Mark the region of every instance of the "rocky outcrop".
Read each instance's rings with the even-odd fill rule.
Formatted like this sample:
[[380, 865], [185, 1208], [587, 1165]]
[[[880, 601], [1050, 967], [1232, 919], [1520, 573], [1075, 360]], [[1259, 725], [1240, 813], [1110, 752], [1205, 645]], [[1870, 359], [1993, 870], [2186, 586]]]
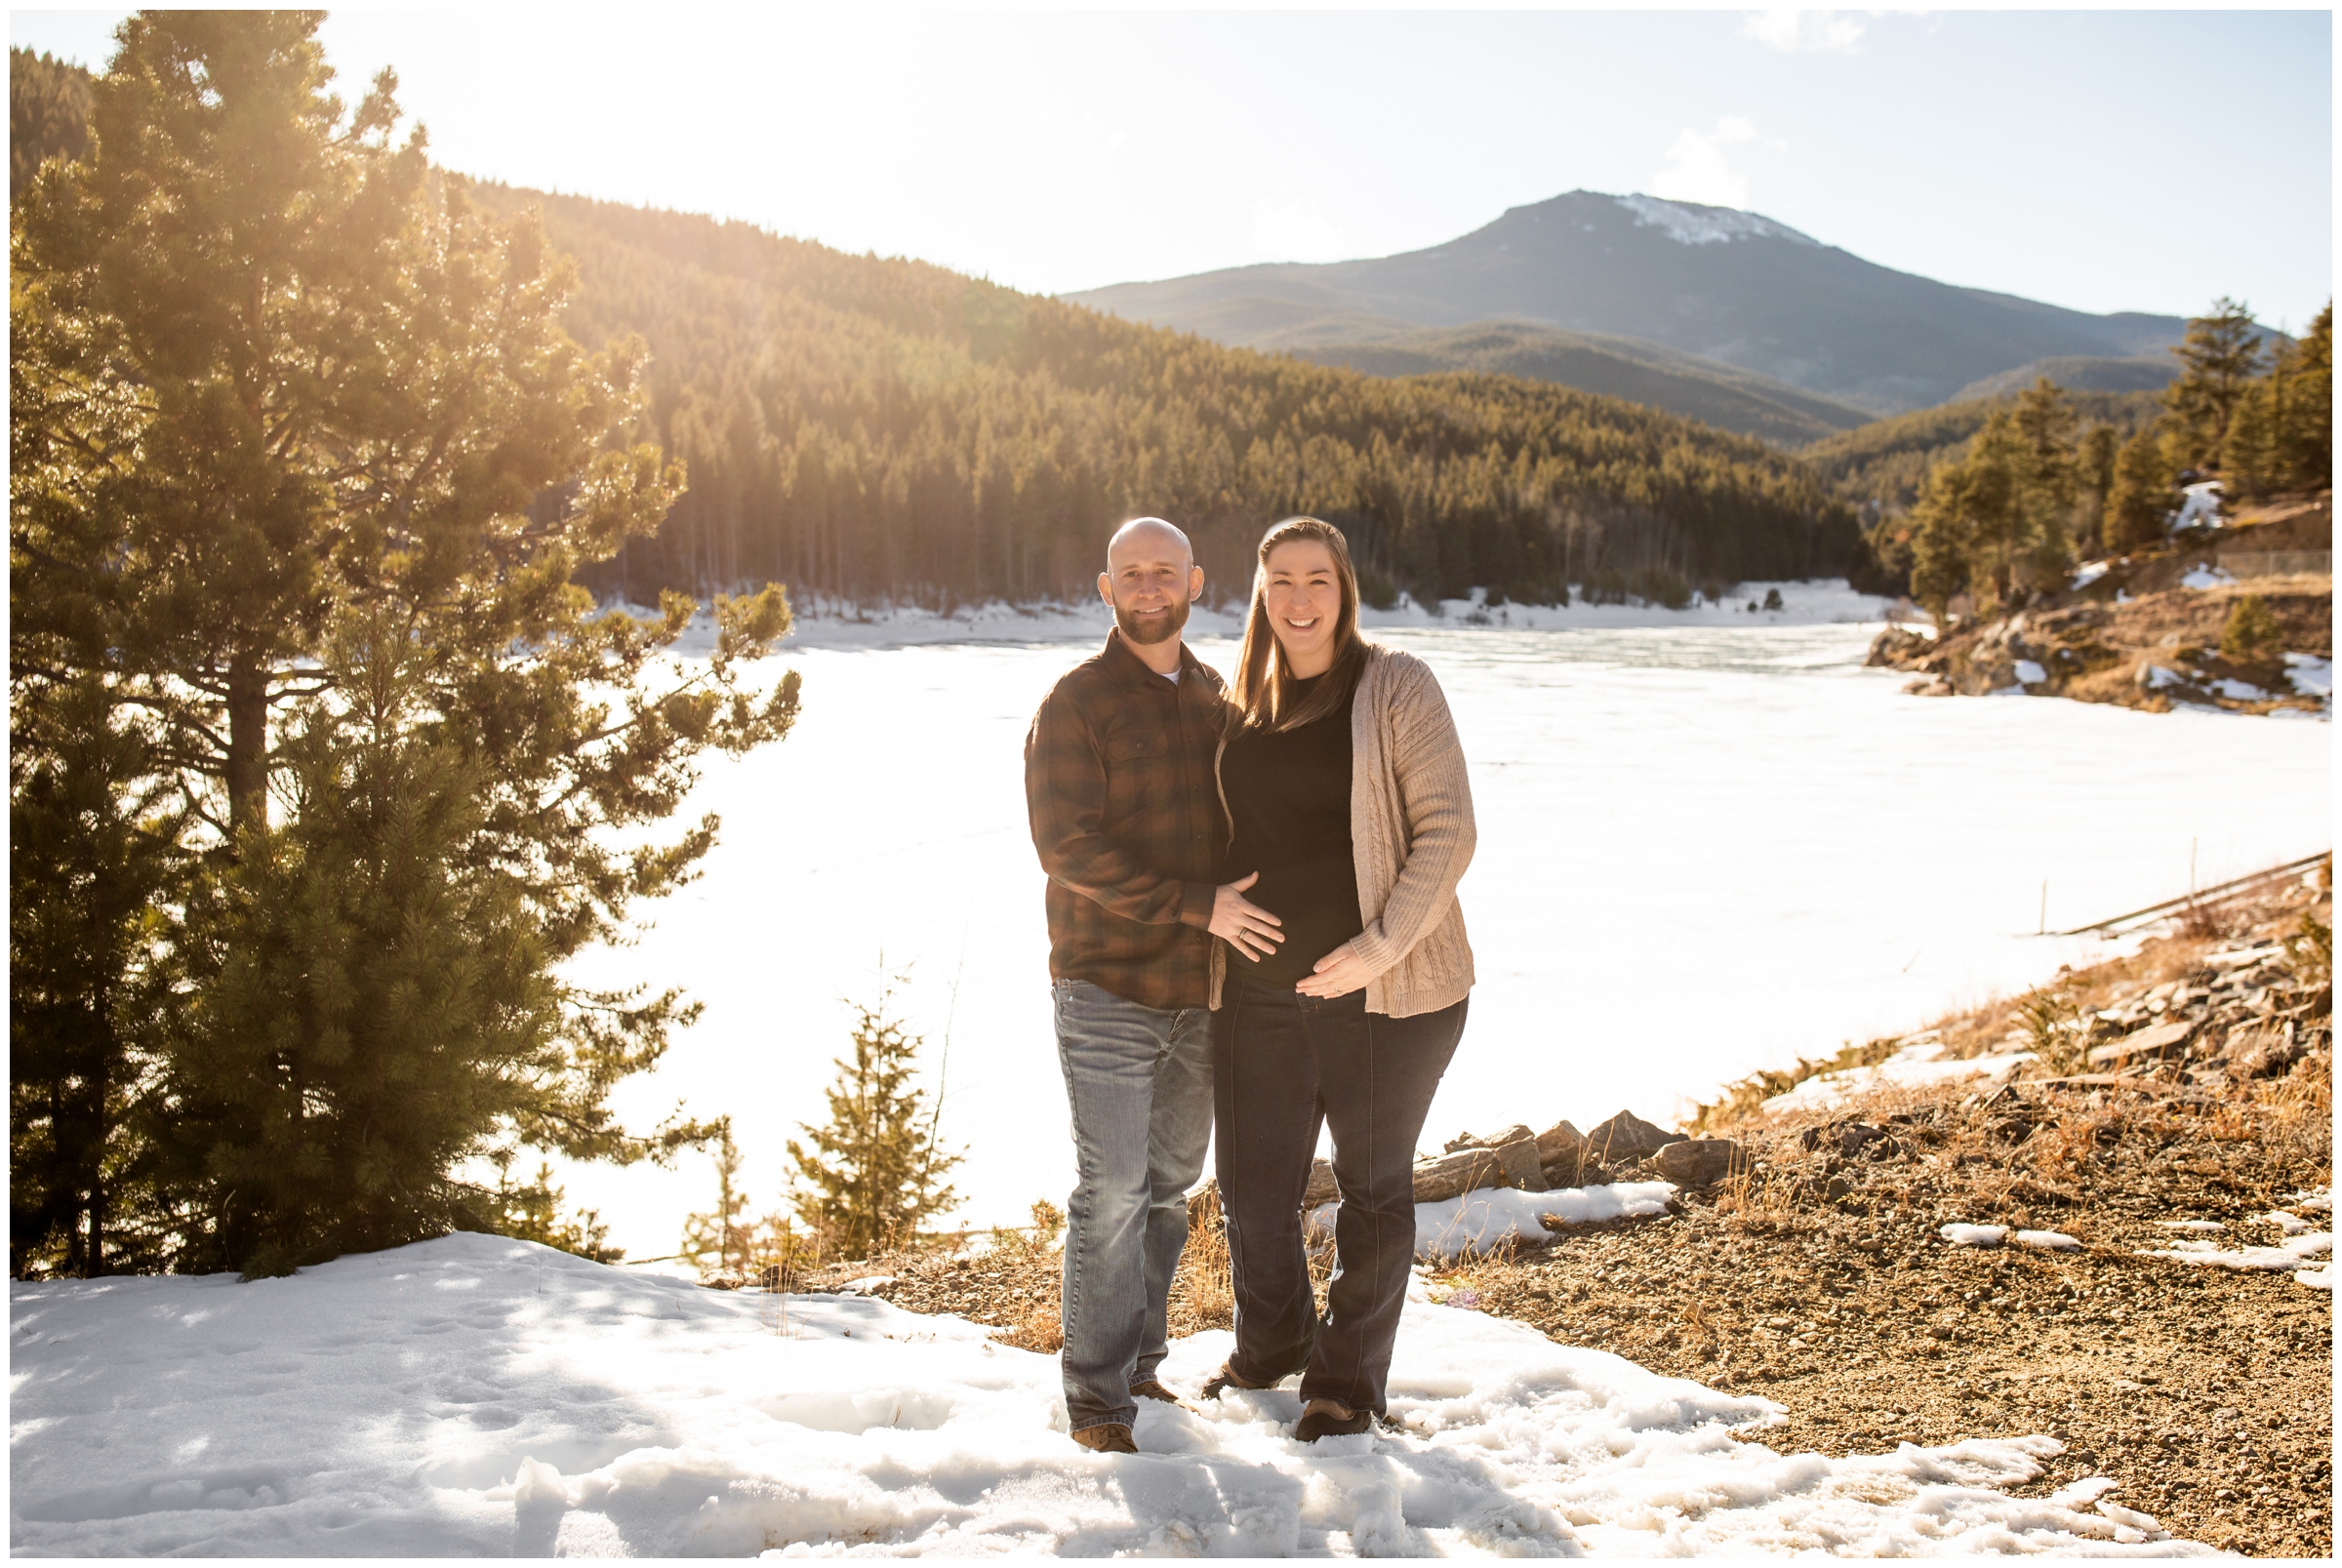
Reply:
[[1515, 1124], [1487, 1135], [1465, 1133], [1449, 1141], [1441, 1154], [1417, 1161], [1415, 1169], [1415, 1200], [1419, 1203], [1445, 1201], [1479, 1188], [1511, 1187], [1530, 1191], [1606, 1185], [1629, 1177], [1667, 1180], [1680, 1186], [1706, 1186], [1737, 1172], [1738, 1146], [1726, 1140], [1690, 1140], [1622, 1110], [1585, 1135], [1566, 1119], [1533, 1135], [1525, 1124]]

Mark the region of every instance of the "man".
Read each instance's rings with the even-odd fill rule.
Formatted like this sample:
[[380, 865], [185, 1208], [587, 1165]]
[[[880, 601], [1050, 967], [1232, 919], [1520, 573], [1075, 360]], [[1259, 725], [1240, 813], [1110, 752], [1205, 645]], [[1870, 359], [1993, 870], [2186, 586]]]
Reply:
[[1177, 1401], [1155, 1377], [1167, 1347], [1167, 1295], [1188, 1231], [1186, 1193], [1200, 1172], [1212, 1122], [1209, 978], [1212, 935], [1273, 944], [1276, 919], [1240, 896], [1253, 879], [1223, 887], [1213, 881], [1227, 836], [1214, 767], [1223, 710], [1223, 679], [1185, 648], [1181, 632], [1205, 581], [1184, 533], [1159, 518], [1139, 518], [1115, 532], [1097, 586], [1116, 620], [1102, 651], [1062, 677], [1036, 712], [1025, 749], [1030, 829], [1045, 872], [1057, 1045], [1069, 1094], [1079, 1176], [1069, 1204], [1064, 1268], [1062, 1367], [1070, 1430], [1077, 1444], [1106, 1453], [1132, 1453], [1137, 1397]]

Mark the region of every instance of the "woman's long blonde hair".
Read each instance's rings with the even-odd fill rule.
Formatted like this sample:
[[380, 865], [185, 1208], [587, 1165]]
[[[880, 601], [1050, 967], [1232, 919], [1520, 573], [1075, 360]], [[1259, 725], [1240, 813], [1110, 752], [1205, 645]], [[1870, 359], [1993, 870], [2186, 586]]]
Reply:
[[[1326, 715], [1344, 702], [1367, 652], [1358, 630], [1359, 592], [1346, 539], [1339, 529], [1314, 517], [1294, 516], [1274, 524], [1264, 536], [1259, 546], [1255, 580], [1232, 699], [1246, 729], [1290, 730]], [[1334, 563], [1342, 599], [1334, 630], [1336, 655], [1324, 677], [1299, 705], [1290, 700], [1293, 679], [1265, 605], [1269, 556], [1276, 545], [1299, 540], [1314, 540], [1326, 545]]]

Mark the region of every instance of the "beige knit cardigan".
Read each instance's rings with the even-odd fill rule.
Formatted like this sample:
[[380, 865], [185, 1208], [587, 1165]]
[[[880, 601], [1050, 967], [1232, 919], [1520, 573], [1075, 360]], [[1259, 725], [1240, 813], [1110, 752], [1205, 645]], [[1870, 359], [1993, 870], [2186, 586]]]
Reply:
[[[1440, 687], [1427, 664], [1408, 653], [1371, 641], [1353, 704], [1352, 838], [1359, 905], [1368, 918], [1352, 945], [1373, 973], [1365, 992], [1366, 1011], [1398, 1018], [1433, 1012], [1465, 999], [1474, 981], [1473, 958], [1455, 890], [1474, 855], [1476, 833], [1465, 756]], [[1214, 943], [1210, 1003], [1219, 1006], [1227, 961], [1225, 943]]]

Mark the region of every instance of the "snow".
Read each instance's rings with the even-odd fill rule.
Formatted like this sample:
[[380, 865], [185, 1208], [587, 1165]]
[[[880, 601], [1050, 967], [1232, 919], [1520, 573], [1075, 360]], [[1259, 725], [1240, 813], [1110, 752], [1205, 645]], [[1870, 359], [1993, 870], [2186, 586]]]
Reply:
[[2304, 1234], [2316, 1228], [2312, 1224], [2291, 1213], [2280, 1210], [2253, 1217], [2258, 1221], [2275, 1224], [2289, 1236]]
[[[1558, 1234], [1540, 1221], [1553, 1215], [1567, 1225], [1663, 1215], [1676, 1188], [1667, 1182], [1644, 1182], [1533, 1192], [1515, 1188], [1480, 1188], [1447, 1201], [1416, 1204], [1417, 1257], [1454, 1259], [1472, 1252], [1484, 1252], [1508, 1238], [1517, 1237], [1541, 1246]], [[1316, 1212], [1330, 1234], [1332, 1204]]]
[[2283, 1195], [2281, 1201], [2292, 1208], [2315, 1212], [2330, 1213], [2332, 1205], [2330, 1189], [2314, 1189]]
[[1820, 243], [1805, 234], [1757, 215], [1728, 208], [1680, 203], [1638, 193], [1614, 198], [1619, 206], [1635, 216], [1638, 226], [1656, 226], [1678, 244], [1701, 245], [1760, 237], [1778, 238], [1812, 247]]
[[2331, 1266], [2327, 1265], [2315, 1268], [2301, 1268], [2293, 1272], [2292, 1277], [2297, 1284], [2313, 1289], [2331, 1290], [2333, 1286]]
[[2233, 701], [2249, 702], [2265, 701], [2270, 696], [2266, 691], [2247, 682], [2231, 677], [2224, 677], [2210, 683], [2210, 690]]
[[[1917, 704], [1899, 697], [1904, 672], [1861, 667], [1878, 623], [1791, 623], [1836, 613], [1837, 586], [1790, 584], [1783, 615], [1591, 607], [1584, 614], [1665, 622], [1523, 630], [1421, 621], [1376, 633], [1432, 664], [1454, 710], [1472, 771], [1480, 848], [1460, 891], [1479, 975], [1463, 1042], [1433, 1103], [1426, 1138], [1569, 1116], [1583, 1129], [1624, 1107], [1665, 1127], [1741, 1075], [1883, 1035], [2125, 950], [2093, 938], [2037, 938], [2045, 879], [2051, 931], [2149, 905], [2188, 885], [2191, 839], [2206, 883], [2324, 849], [2331, 824], [2332, 750], [2326, 731], [2058, 702]], [[1023, 1224], [1035, 1197], [1062, 1203], [1074, 1179], [1050, 1020], [1042, 881], [1029, 838], [1020, 756], [1027, 726], [1048, 684], [1095, 648], [1105, 623], [1067, 616], [1054, 626], [819, 623], [808, 634], [864, 644], [787, 648], [774, 664], [802, 674], [804, 710], [788, 740], [738, 759], [710, 755], [677, 821], [720, 813], [721, 836], [696, 883], [638, 909], [652, 924], [631, 947], [586, 954], [572, 972], [581, 985], [680, 986], [707, 1009], [653, 1072], [620, 1085], [613, 1106], [632, 1124], [731, 1113], [754, 1202], [776, 1202], [798, 1123], [817, 1121], [853, 1016], [838, 997], [875, 1000], [887, 975], [909, 969], [894, 1005], [915, 1034], [928, 1085], [944, 1065], [943, 1141], [971, 1147], [954, 1180], [971, 1225]], [[572, 1201], [599, 1208], [616, 1243], [639, 1258], [674, 1253], [685, 1214], [709, 1208], [711, 1165], [691, 1155], [669, 1169], [552, 1163]], [[1235, 648], [1215, 634], [1197, 652], [1225, 671]], [[2040, 801], [2082, 798], [2087, 814], [2042, 813]]]
[[2223, 498], [2223, 487], [2219, 480], [2201, 482], [2182, 487], [2182, 505], [2166, 519], [2167, 526], [2172, 532], [2197, 526], [2215, 528], [2224, 526], [2219, 510]]
[[[1581, 585], [1571, 585], [1569, 605], [1487, 604], [1485, 588], [1426, 606], [1405, 595], [1389, 611], [1362, 607], [1360, 624], [1370, 632], [1465, 627], [1524, 631], [1685, 629], [1874, 624], [1891, 609], [1893, 600], [1853, 590], [1842, 579], [1813, 582], [1752, 581], [1733, 584], [1722, 599], [1674, 610], [1652, 603], [1588, 604]], [[815, 597], [800, 605], [786, 649], [838, 651], [966, 645], [1096, 644], [1111, 625], [1111, 616], [1101, 601], [1013, 606], [997, 601], [960, 607], [947, 614], [911, 605], [864, 606]], [[1243, 606], [1218, 609], [1193, 606], [1185, 634], [1192, 641], [1242, 637]], [[704, 615], [696, 619], [678, 645], [686, 653], [704, 655], [714, 647], [713, 622]], [[1768, 591], [1780, 594], [1782, 609], [1749, 614], [1748, 602], [1762, 603]], [[615, 606], [641, 617], [656, 614], [643, 606]]]
[[2007, 1226], [1955, 1223], [1942, 1226], [1939, 1232], [1945, 1240], [1955, 1245], [1977, 1247], [1996, 1247], [2001, 1245], [2009, 1233]]
[[2150, 1251], [2140, 1255], [2186, 1263], [2223, 1266], [2238, 1269], [2295, 1270], [2309, 1266], [2309, 1260], [2331, 1252], [2332, 1234], [2321, 1231], [2293, 1236], [2277, 1246], [2225, 1250], [2208, 1241], [2179, 1241], [2170, 1249]]
[[2043, 666], [2037, 662], [2030, 660], [2016, 660], [2013, 667], [2018, 681], [2024, 685], [2036, 685], [2043, 683], [2047, 680], [2047, 673]]
[[2156, 1222], [2160, 1227], [2190, 1232], [2206, 1233], [2221, 1231], [2225, 1226], [2219, 1222], [2192, 1219]]
[[2034, 1229], [2025, 1229], [2016, 1231], [2013, 1239], [2020, 1245], [2046, 1250], [2073, 1251], [2080, 1249], [2082, 1244], [2073, 1236], [2051, 1230]]
[[1769, 1112], [1833, 1108], [1856, 1097], [1883, 1088], [1918, 1088], [1963, 1080], [1971, 1077], [2005, 1078], [2020, 1065], [2036, 1059], [2033, 1052], [2021, 1052], [1988, 1057], [1943, 1061], [1927, 1060], [1895, 1060], [1820, 1074], [1761, 1103], [1760, 1109]]
[[[1288, 1437], [1299, 1404], [1292, 1392], [1234, 1393], [1194, 1413], [1142, 1401], [1136, 1457], [1090, 1455], [1066, 1438], [1056, 1359], [991, 1344], [987, 1330], [864, 1299], [710, 1292], [500, 1238], [462, 1234], [258, 1282], [174, 1276], [12, 1286], [11, 1547], [17, 1554], [307, 1556], [311, 1555], [1198, 1554], [1749, 1555], [1761, 1552], [2203, 1554], [2086, 1485], [2033, 1499], [2009, 1497], [2060, 1445], [2027, 1433], [1836, 1459], [1765, 1446], [1781, 1407], [1656, 1375], [1604, 1351], [1554, 1345], [1522, 1324], [1433, 1306], [1419, 1286], [1405, 1309], [1390, 1382], [1393, 1429], [1303, 1446]], [[1177, 1341], [1163, 1375], [1189, 1391], [1229, 1352], [1230, 1335]]]
[[2206, 589], [2238, 582], [2236, 578], [2224, 568], [2200, 564], [2182, 576], [2180, 582], [2183, 586], [2193, 589]]
[[2317, 697], [2330, 701], [2332, 694], [2332, 663], [2330, 658], [2298, 653], [2286, 653], [2284, 657], [2288, 681], [2297, 695]]
[[2070, 579], [2071, 587], [2076, 590], [2083, 588], [2104, 577], [2111, 568], [2111, 562], [2101, 560], [2081, 564], [2075, 568]]

